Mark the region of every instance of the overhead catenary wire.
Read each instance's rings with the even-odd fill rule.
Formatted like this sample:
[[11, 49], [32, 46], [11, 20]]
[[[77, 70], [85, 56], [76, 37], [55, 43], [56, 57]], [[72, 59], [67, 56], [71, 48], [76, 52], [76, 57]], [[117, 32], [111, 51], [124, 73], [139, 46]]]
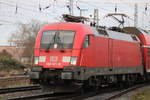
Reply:
[[[115, 11], [116, 12], [118, 12], [118, 7], [116, 2], [115, 4], [115, 10], [113, 11], [111, 10], [112, 13], [113, 12]], [[96, 5], [90, 4], [84, 1], [84, 3], [88, 4], [90, 6], [96, 7]], [[110, 10], [109, 10], [102, 8], [104, 10], [108, 12], [110, 11]], [[83, 4], [83, 1], [79, 1], [82, 2]], [[113, 2], [113, 4], [114, 4], [114, 3]], [[99, 7], [98, 6], [98, 8], [99, 8]]]
[[[31, 15], [31, 13], [30, 13], [30, 17], [28, 16], [27, 12], [26, 13], [22, 13], [22, 11], [20, 10], [20, 12], [18, 12], [18, 8], [21, 9], [28, 11], [28, 12], [34, 12], [34, 13], [38, 14], [39, 12], [38, 10], [34, 10], [34, 9], [28, 9], [29, 8], [22, 7], [15, 4], [9, 4], [10, 3], [2, 2], [1, 0], [0, 3], [4, 5], [7, 5], [7, 6], [14, 7], [14, 10], [17, 15], [16, 16], [12, 16], [13, 14], [10, 13], [7, 13], [7, 15], [4, 17], [4, 19], [6, 19], [6, 17], [10, 17], [8, 20], [10, 20], [11, 17], [13, 17], [16, 18], [17, 20], [16, 21], [18, 20], [19, 22], [21, 21], [21, 18], [20, 18], [22, 16], [23, 18], [22, 20], [25, 19], [24, 21], [27, 19], [27, 17], [28, 17], [28, 19], [30, 19], [31, 20], [31, 18], [35, 18], [35, 16], [34, 17], [31, 17], [31, 16], [33, 16], [33, 15]], [[42, 12], [42, 15], [47, 15], [47, 17], [52, 18], [53, 17], [53, 19], [58, 20], [58, 18], [56, 18], [57, 16], [51, 14], [51, 13]], [[4, 14], [0, 15], [0, 16], [3, 16]], [[16, 17], [18, 17], [17, 19]], [[20, 16], [20, 15], [22, 15]], [[19, 20], [20, 19], [20, 21]], [[19, 15], [19, 16], [18, 15]], [[3, 18], [2, 18], [3, 19]], [[29, 21], [28, 22], [29, 22]]]
[[[150, 6], [147, 2], [146, 4], [138, 4], [138, 9], [139, 7], [138, 11], [138, 15], [142, 15], [140, 16], [138, 16], [139, 22], [141, 19], [141, 26], [144, 27], [145, 23], [144, 25], [145, 21], [144, 23], [145, 19], [145, 17], [150, 15], [148, 15], [149, 10], [148, 12], [148, 6]], [[132, 4], [132, 5], [129, 3], [126, 4], [129, 6], [132, 10], [135, 4]], [[134, 15], [134, 13], [130, 13], [132, 14], [133, 17]], [[147, 20], [150, 20], [148, 17]]]
[[36, 3], [32, 3], [31, 5], [31, 1], [30, 4], [20, 2], [12, 1], [8, 0], [10, 1], [4, 1], [6, 0], [2, 1], [2, 0], [0, 2], [6, 2], [4, 3], [14, 4], [18, 3], [18, 4], [26, 6], [24, 7], [32, 8], [36, 8], [38, 6], [36, 5], [32, 5], [34, 4]]
[[85, 1], [81, 1], [81, 0], [79, 2], [93, 7], [96, 8], [109, 12], [107, 11], [112, 12], [113, 12], [113, 10], [102, 8], [98, 6]]
[[[22, 9], [28, 11], [27, 14], [28, 12], [39, 13], [41, 7], [42, 14], [41, 12], [41, 14], [52, 17], [57, 17], [55, 16], [61, 15], [62, 12], [66, 12], [68, 11], [63, 11], [63, 9], [67, 9], [66, 6], [66, 1], [62, 0], [51, 0], [47, 1], [47, 4], [38, 3], [38, 2], [34, 4], [28, 3], [23, 4], [22, 2], [17, 3], [13, 1], [9, 0], [11, 1], [3, 1], [1, 0], [0, 3], [4, 4], [9, 6], [14, 7], [14, 13], [19, 14], [23, 14], [23, 12], [19, 10]], [[74, 0], [83, 5], [86, 5], [83, 7], [81, 5], [80, 9], [83, 8], [89, 7], [90, 6], [92, 8], [96, 8], [100, 9], [100, 14], [101, 16], [106, 13], [113, 12], [114, 12], [114, 10], [115, 9], [110, 9], [110, 7], [113, 8], [117, 9], [115, 11], [117, 12], [124, 11], [127, 9], [121, 8], [119, 3], [115, 3], [110, 3], [104, 7], [98, 6], [102, 4], [102, 3], [98, 5], [99, 4], [92, 2], [94, 3], [87, 2], [89, 1], [78, 0]], [[140, 14], [142, 9], [145, 10], [145, 11], [147, 15], [149, 11], [148, 10], [149, 3], [146, 3], [145, 7], [143, 7], [143, 8], [139, 10], [139, 14]], [[50, 11], [48, 10], [52, 10], [54, 12], [50, 13], [49, 13]], [[139, 19], [143, 19], [141, 17], [143, 16], [139, 16]], [[128, 6], [132, 9], [134, 8], [132, 7]], [[131, 12], [130, 16], [133, 16]], [[149, 15], [144, 16], [146, 17]], [[115, 8], [114, 5], [114, 4], [115, 4]], [[26, 13], [25, 15], [27, 16]], [[124, 5], [126, 5], [125, 3]]]
[[86, 11], [88, 11], [88, 9], [79, 8], [81, 7], [78, 5], [78, 2], [79, 0], [76, 1], [76, 6], [80, 13], [80, 16], [82, 16], [82, 13]]
[[[37, 12], [37, 10], [35, 10], [23, 7], [19, 6], [18, 5], [17, 9], [22, 9], [30, 11], [34, 12], [32, 11]], [[5, 2], [0, 1], [1, 4], [7, 5], [12, 7], [16, 7], [16, 5], [14, 4], [12, 4]]]
[[[36, 10], [28, 8], [29, 7], [18, 6], [17, 9], [22, 9], [32, 12], [38, 12], [40, 8], [42, 11], [42, 8], [39, 6], [41, 6], [39, 2], [39, 5], [37, 7], [33, 7], [36, 8], [36, 9]], [[0, 1], [0, 3], [4, 4], [5, 5], [11, 6], [12, 7], [16, 7], [16, 4], [6, 2], [2, 1]], [[49, 6], [43, 7], [43, 11], [44, 10], [50, 8], [51, 5], [47, 5]], [[56, 1], [55, 0], [55, 2], [56, 2]], [[20, 4], [20, 3], [19, 2], [19, 4]], [[38, 8], [38, 11], [37, 9]], [[50, 13], [49, 12], [49, 14], [50, 14]]]
[[0, 20], [0, 24], [1, 22], [4, 23], [2, 22], [6, 23], [15, 24], [14, 22], [4, 20]]
[[[26, 10], [30, 12], [39, 13], [39, 11], [37, 10], [27, 8], [20, 6], [19, 7], [16, 3], [16, 5], [7, 3], [6, 2], [2, 2], [0, 1], [1, 4], [7, 5], [15, 8], [15, 11], [16, 13], [18, 9], [21, 9]], [[49, 13], [44, 12], [41, 14], [47, 14], [51, 16], [53, 15]]]

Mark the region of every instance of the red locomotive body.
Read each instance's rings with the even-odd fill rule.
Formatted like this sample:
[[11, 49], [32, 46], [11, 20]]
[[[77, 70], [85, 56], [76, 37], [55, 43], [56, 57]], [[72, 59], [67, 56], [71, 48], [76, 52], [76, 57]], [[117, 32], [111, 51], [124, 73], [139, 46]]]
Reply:
[[[142, 49], [142, 45], [146, 48], [149, 47], [148, 41], [147, 46], [145, 42], [148, 39], [140, 40], [144, 37], [140, 34], [136, 35], [135, 33], [131, 34], [132, 32], [129, 34], [103, 29], [99, 29], [82, 24], [76, 23], [55, 23], [48, 25], [44, 26], [39, 32], [36, 39], [35, 50], [35, 65], [31, 74], [32, 79], [40, 80], [40, 82], [44, 84], [45, 80], [48, 85], [52, 81], [56, 82], [56, 80], [71, 80], [77, 82], [83, 83], [88, 81], [88, 85], [100, 85], [118, 81], [125, 81], [129, 80], [129, 78], [133, 80], [140, 76], [144, 75], [145, 65], [148, 70], [149, 66], [149, 62], [150, 58], [145, 55], [149, 56], [148, 51], [150, 49]], [[141, 40], [143, 43], [141, 45]]]

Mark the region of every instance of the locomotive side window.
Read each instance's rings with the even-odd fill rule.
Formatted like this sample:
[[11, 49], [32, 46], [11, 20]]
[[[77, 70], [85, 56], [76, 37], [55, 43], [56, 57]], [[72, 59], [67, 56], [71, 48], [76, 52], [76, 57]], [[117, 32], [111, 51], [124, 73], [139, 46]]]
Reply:
[[90, 36], [88, 34], [85, 38], [83, 46], [83, 48], [88, 48], [88, 47], [90, 43]]
[[44, 32], [43, 33], [41, 41], [41, 47], [42, 49], [46, 49], [48, 47], [48, 43], [49, 45], [53, 42], [52, 39], [54, 36], [56, 31], [46, 31]]
[[45, 49], [72, 49], [73, 45], [74, 36], [75, 32], [74, 31], [58, 30], [60, 31], [54, 30], [49, 30], [51, 31], [47, 31], [43, 32], [42, 38], [41, 40], [41, 44], [40, 48]]

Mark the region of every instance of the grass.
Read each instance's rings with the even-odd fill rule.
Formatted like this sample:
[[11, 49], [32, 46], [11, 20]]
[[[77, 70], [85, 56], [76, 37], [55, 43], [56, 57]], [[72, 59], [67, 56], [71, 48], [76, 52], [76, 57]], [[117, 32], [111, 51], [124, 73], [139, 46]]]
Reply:
[[8, 65], [6, 65], [0, 64], [0, 70], [7, 71], [8, 72], [12, 70], [23, 70], [23, 68], [18, 66]]
[[147, 90], [144, 90], [138, 93], [133, 96], [132, 96], [131, 100], [150, 100], [150, 89], [145, 89]]
[[4, 96], [0, 96], [0, 100], [4, 100]]

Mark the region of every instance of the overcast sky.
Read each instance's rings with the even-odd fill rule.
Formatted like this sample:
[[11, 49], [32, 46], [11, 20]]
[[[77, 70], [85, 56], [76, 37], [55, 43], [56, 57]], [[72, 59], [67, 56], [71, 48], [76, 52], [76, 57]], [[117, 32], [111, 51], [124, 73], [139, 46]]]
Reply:
[[[69, 0], [0, 0], [0, 28], [1, 34], [0, 41], [0, 45], [5, 45], [9, 44], [7, 42], [8, 39], [11, 35], [11, 33], [14, 33], [17, 28], [17, 23], [27, 23], [31, 21], [33, 19], [51, 23], [52, 22], [58, 22], [60, 19], [61, 14], [68, 13], [68, 8], [65, 6], [67, 5]], [[132, 19], [125, 19], [126, 21], [125, 25], [133, 25], [134, 11], [134, 7], [135, 3], [138, 3], [138, 16], [139, 22], [138, 26], [140, 27], [149, 29], [150, 27], [150, 17], [149, 19], [150, 13], [150, 0], [74, 0], [74, 15], [79, 15], [79, 11], [77, 8], [77, 6], [81, 8], [82, 9], [86, 9], [86, 11], [82, 13], [84, 14], [82, 15], [89, 17], [89, 15], [92, 15], [93, 13], [94, 8], [100, 9], [99, 10], [100, 25], [108, 25], [106, 26], [114, 25], [118, 25], [116, 24], [118, 23], [111, 19], [108, 19], [104, 18], [105, 15], [109, 13], [114, 13], [115, 11], [115, 7], [117, 7], [117, 12], [126, 14]], [[145, 11], [145, 8], [147, 4], [147, 11]], [[41, 7], [42, 11], [39, 11], [39, 7]], [[48, 8], [46, 10], [46, 7], [50, 7]]]

